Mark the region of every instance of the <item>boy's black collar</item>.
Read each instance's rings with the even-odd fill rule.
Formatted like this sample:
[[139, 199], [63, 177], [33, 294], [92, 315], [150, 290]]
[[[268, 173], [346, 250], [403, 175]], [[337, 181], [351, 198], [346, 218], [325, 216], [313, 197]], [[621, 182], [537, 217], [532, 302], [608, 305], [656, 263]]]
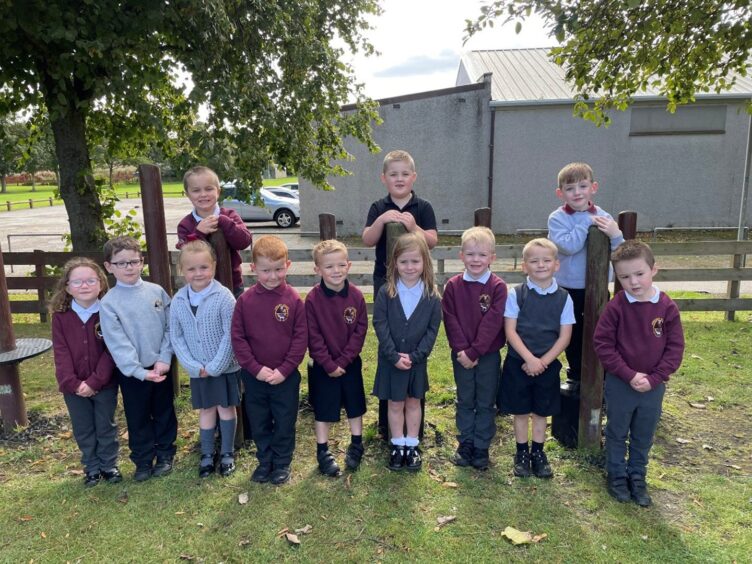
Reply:
[[411, 190], [410, 199], [406, 202], [402, 208], [399, 208], [395, 202], [391, 199], [391, 194], [387, 194], [383, 200], [386, 205], [391, 205], [398, 208], [398, 209], [403, 210], [411, 204], [413, 203], [417, 196], [414, 190]]
[[320, 285], [324, 293], [328, 297], [336, 297], [334, 296], [347, 297], [348, 295], [349, 282], [346, 278], [343, 288], [339, 291], [335, 291], [326, 286], [322, 278]]

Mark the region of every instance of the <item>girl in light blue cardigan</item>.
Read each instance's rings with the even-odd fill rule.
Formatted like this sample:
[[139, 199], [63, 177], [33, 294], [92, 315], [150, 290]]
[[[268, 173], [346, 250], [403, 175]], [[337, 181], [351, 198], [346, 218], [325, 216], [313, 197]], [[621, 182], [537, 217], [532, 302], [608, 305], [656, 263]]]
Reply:
[[199, 466], [199, 476], [204, 479], [213, 473], [217, 464], [214, 437], [218, 413], [221, 438], [221, 456], [219, 460], [219, 472], [223, 477], [232, 474], [235, 469], [233, 450], [236, 427], [236, 406], [240, 404], [239, 372], [240, 368], [233, 355], [230, 330], [235, 301], [232, 292], [214, 279], [216, 260], [212, 249], [205, 241], [197, 240], [185, 244], [181, 249], [179, 267], [187, 283], [173, 297], [170, 312], [170, 334], [172, 346], [179, 361], [190, 376], [192, 406], [199, 411], [201, 454]]

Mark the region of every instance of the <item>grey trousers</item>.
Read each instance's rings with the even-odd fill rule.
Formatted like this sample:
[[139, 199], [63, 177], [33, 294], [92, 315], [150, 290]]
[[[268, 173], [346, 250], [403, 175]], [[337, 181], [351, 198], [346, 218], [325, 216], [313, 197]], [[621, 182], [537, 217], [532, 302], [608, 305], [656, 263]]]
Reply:
[[469, 370], [465, 369], [456, 359], [456, 355], [452, 353], [453, 370], [457, 389], [456, 422], [459, 433], [458, 438], [460, 442], [472, 442], [475, 448], [488, 449], [496, 431], [496, 424], [495, 420], [496, 410], [495, 404], [500, 375], [500, 353], [496, 351], [479, 357], [477, 366]]
[[[662, 410], [662, 402], [665, 391], [664, 383], [648, 392], [639, 392], [613, 374], [606, 373], [605, 392], [607, 411], [607, 421], [605, 433], [606, 465], [609, 476], [629, 476], [637, 474], [644, 477], [647, 471], [648, 457]], [[629, 440], [629, 459], [625, 460], [627, 452], [627, 440]]]
[[105, 470], [110, 470], [117, 465], [119, 446], [114, 416], [117, 403], [117, 387], [102, 390], [93, 396], [88, 398], [82, 397], [75, 394], [64, 394], [64, 399], [70, 415], [74, 437], [82, 454], [81, 460], [86, 473], [95, 473]]

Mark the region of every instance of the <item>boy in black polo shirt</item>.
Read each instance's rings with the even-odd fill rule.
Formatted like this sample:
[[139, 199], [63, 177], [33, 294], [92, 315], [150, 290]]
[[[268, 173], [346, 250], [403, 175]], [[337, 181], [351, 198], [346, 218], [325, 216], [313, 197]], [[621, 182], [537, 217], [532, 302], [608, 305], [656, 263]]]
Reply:
[[[561, 363], [556, 359], [565, 349], [569, 342], [575, 321], [572, 300], [567, 291], [558, 286], [554, 276], [559, 267], [556, 245], [547, 239], [539, 238], [528, 242], [523, 249], [522, 269], [527, 275], [527, 281], [509, 290], [504, 313], [504, 327], [509, 351], [504, 361], [499, 396], [499, 401], [502, 411], [514, 415], [514, 427], [517, 447], [513, 474], [518, 477], [528, 477], [532, 474], [540, 478], [551, 478], [553, 474], [543, 449], [548, 416], [558, 414], [560, 407], [560, 377]], [[532, 454], [528, 448], [528, 428], [532, 415]]]
[[430, 203], [418, 197], [412, 189], [414, 183], [417, 177], [414, 160], [407, 151], [397, 150], [388, 153], [384, 159], [381, 180], [388, 190], [388, 194], [385, 198], [377, 200], [371, 205], [362, 235], [363, 243], [369, 247], [376, 246], [376, 257], [373, 275], [374, 301], [380, 287], [384, 284], [386, 273], [386, 224], [392, 222], [401, 223], [408, 232], [422, 232], [430, 249], [436, 246], [438, 239], [435, 214]]
[[360, 357], [368, 327], [366, 304], [361, 291], [346, 279], [351, 265], [346, 246], [337, 240], [327, 240], [317, 244], [312, 251], [315, 272], [321, 276], [321, 283], [310, 290], [305, 301], [310, 356], [313, 362], [309, 372], [309, 397], [314, 409], [318, 464], [321, 474], [336, 478], [340, 473], [340, 469], [328, 448], [329, 430], [331, 423], [339, 421], [341, 408], [345, 408], [351, 432], [351, 442], [346, 452], [345, 463], [349, 469], [355, 470], [359, 467], [364, 451], [362, 440], [362, 417], [367, 408], [362, 376], [362, 363]]

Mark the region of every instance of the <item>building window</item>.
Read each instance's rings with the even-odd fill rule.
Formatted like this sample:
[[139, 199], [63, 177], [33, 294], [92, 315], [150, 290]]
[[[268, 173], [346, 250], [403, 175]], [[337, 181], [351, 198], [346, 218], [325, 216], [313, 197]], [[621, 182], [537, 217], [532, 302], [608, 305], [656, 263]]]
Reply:
[[727, 107], [723, 105], [693, 105], [679, 107], [674, 114], [667, 111], [664, 106], [656, 107], [633, 107], [631, 111], [630, 136], [665, 135], [714, 134], [725, 134], [726, 115]]

